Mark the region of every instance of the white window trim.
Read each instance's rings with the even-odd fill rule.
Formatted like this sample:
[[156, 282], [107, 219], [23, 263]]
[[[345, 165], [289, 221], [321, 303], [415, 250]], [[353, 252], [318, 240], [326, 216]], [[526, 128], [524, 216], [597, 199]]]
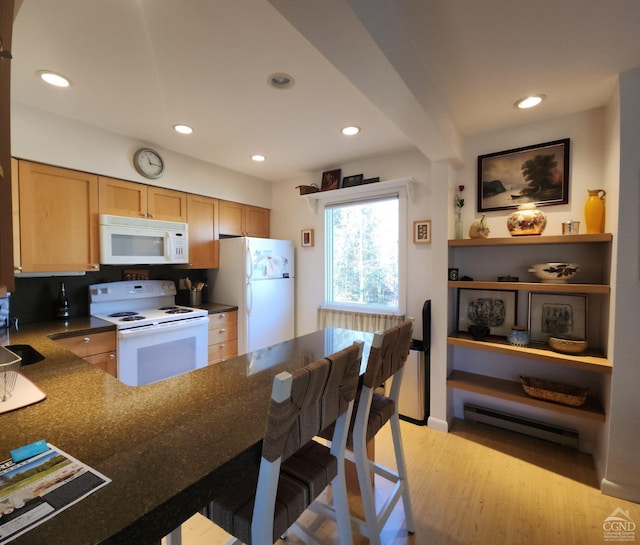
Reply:
[[[328, 243], [325, 209], [328, 205], [344, 204], [350, 202], [358, 202], [368, 200], [372, 198], [381, 198], [393, 196], [398, 196], [399, 217], [398, 280], [398, 309], [393, 311], [386, 307], [366, 306], [342, 303], [343, 304], [330, 303], [326, 301], [328, 279], [327, 274], [327, 247], [325, 246], [325, 255], [323, 271], [324, 277], [324, 302], [323, 307], [329, 309], [396, 315], [406, 315], [407, 265], [407, 226], [403, 224], [407, 217], [407, 203], [410, 196], [410, 189], [412, 178], [394, 181], [377, 183], [366, 186], [367, 190], [355, 191], [349, 191], [354, 189], [359, 190], [362, 186], [333, 191], [325, 193], [345, 193], [341, 195], [331, 195], [322, 199], [316, 198], [315, 203], [323, 202], [323, 225], [325, 236], [325, 245]], [[403, 187], [407, 190], [397, 190]], [[345, 192], [349, 192], [348, 198]]]

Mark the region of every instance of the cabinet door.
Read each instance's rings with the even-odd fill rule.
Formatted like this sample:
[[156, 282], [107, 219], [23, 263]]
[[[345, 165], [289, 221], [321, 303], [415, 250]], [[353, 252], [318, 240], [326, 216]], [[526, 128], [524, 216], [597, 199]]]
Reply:
[[147, 186], [143, 184], [99, 176], [99, 213], [119, 216], [134, 217], [146, 217], [147, 213]]
[[270, 226], [269, 222], [270, 218], [269, 209], [251, 206], [244, 206], [244, 232], [253, 237], [269, 238], [270, 234]]
[[100, 333], [96, 333], [56, 339], [57, 343], [80, 357], [85, 358], [88, 356], [110, 352], [115, 352], [116, 348], [116, 336], [115, 332], [104, 332]]
[[115, 351], [112, 351], [99, 354], [91, 355], [84, 357], [85, 360], [111, 375], [117, 378], [117, 359]]
[[19, 188], [21, 265], [23, 272], [42, 272], [96, 270], [99, 268], [98, 233], [98, 185], [97, 176], [91, 174], [19, 160]]
[[219, 233], [223, 235], [242, 236], [244, 231], [243, 226], [243, 204], [220, 200], [219, 203]]
[[187, 194], [183, 192], [155, 187], [153, 186], [147, 186], [147, 217], [153, 219], [180, 222], [187, 222]]
[[219, 258], [218, 228], [217, 224], [218, 214], [218, 201], [212, 198], [189, 194], [187, 198], [187, 214], [189, 234], [189, 267], [199, 269], [218, 268]]

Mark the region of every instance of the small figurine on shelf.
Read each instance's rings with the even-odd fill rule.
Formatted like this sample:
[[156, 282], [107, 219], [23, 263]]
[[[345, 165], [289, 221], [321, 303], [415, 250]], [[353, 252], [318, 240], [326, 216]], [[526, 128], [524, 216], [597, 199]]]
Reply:
[[471, 225], [469, 231], [469, 237], [473, 239], [478, 238], [487, 238], [490, 232], [490, 230], [486, 219], [486, 215], [483, 214], [481, 219], [474, 221]]

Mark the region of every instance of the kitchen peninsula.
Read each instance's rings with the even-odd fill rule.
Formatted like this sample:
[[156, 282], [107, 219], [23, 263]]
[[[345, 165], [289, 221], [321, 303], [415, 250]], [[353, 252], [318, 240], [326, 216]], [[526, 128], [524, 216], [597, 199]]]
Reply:
[[[110, 478], [112, 482], [53, 518], [16, 539], [12, 544], [154, 544], [206, 504], [220, 477], [247, 457], [259, 456], [272, 380], [276, 373], [293, 369], [342, 349], [357, 340], [365, 340], [364, 363], [373, 337], [369, 334], [339, 329], [322, 330], [157, 383], [131, 388], [66, 350], [47, 335], [61, 334], [46, 329], [46, 324], [35, 324], [10, 333], [10, 344], [30, 344], [46, 358], [42, 361], [22, 368], [22, 372], [48, 396], [43, 402], [0, 415], [0, 457], [8, 459], [10, 450], [42, 438]], [[114, 326], [92, 317], [70, 323], [78, 329], [74, 333], [105, 331]]]

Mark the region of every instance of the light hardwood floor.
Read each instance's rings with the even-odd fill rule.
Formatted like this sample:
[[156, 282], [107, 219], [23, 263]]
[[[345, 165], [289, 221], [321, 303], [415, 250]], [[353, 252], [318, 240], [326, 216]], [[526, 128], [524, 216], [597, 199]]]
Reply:
[[[396, 508], [383, 533], [383, 543], [397, 545], [480, 545], [509, 544], [546, 545], [605, 544], [602, 522], [618, 508], [627, 511], [638, 527], [633, 543], [640, 543], [640, 504], [603, 495], [599, 490], [591, 456], [547, 442], [483, 425], [457, 420], [449, 434], [402, 422], [402, 430], [415, 518], [417, 527], [414, 535], [407, 536], [402, 505]], [[229, 536], [197, 514], [183, 525], [183, 545], [217, 545], [225, 542]], [[376, 456], [383, 464], [390, 464], [390, 432], [387, 425], [376, 437]], [[320, 531], [332, 543], [338, 543], [335, 525], [329, 521], [318, 521]], [[303, 542], [293, 535], [280, 544], [297, 545]], [[354, 533], [354, 545], [369, 543], [367, 539]], [[358, 500], [354, 496], [352, 508], [359, 512]], [[308, 524], [314, 515], [305, 515]]]

